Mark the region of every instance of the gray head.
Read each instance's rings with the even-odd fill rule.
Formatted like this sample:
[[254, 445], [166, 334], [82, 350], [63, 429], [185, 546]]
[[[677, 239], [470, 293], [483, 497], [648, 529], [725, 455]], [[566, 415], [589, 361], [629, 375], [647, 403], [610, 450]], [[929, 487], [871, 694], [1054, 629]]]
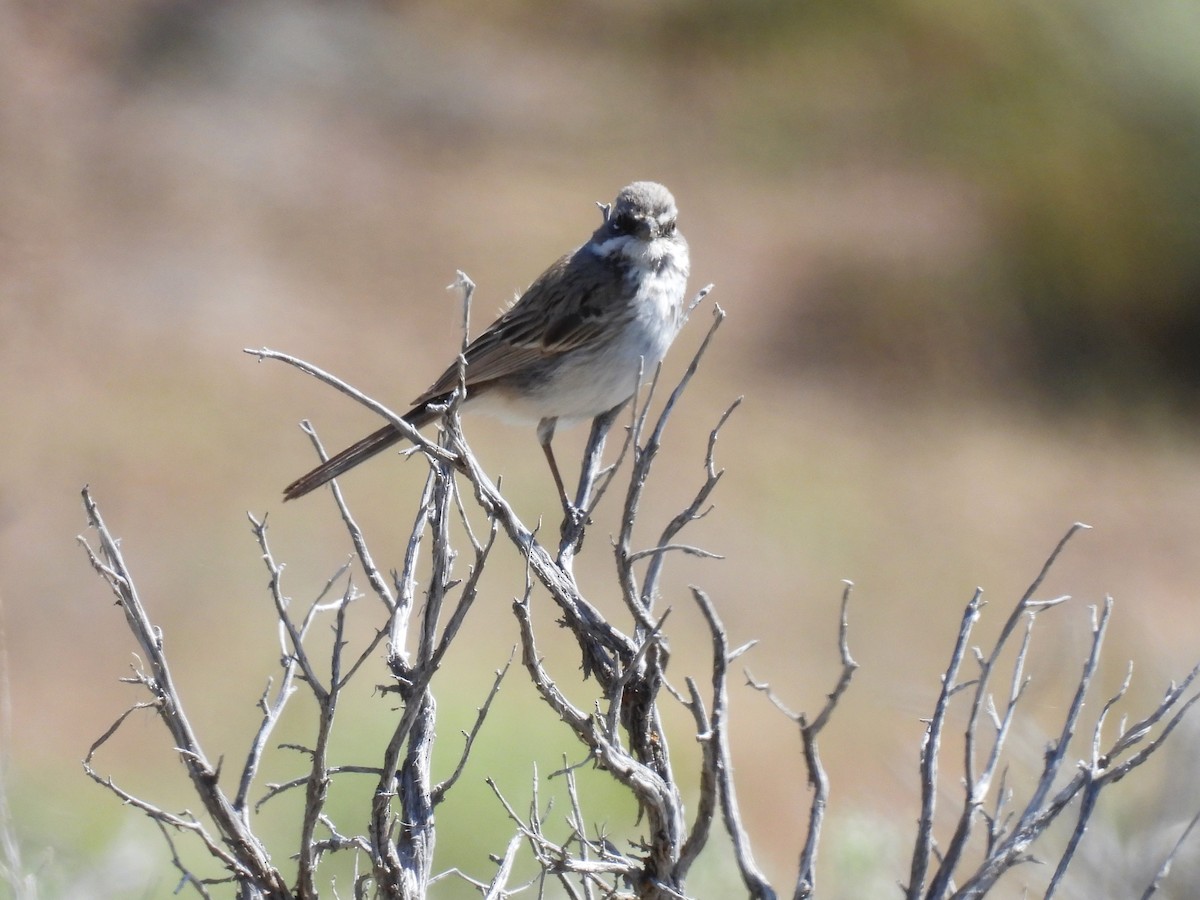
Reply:
[[603, 239], [626, 235], [632, 235], [647, 241], [675, 235], [677, 212], [674, 196], [663, 185], [648, 181], [638, 181], [627, 186], [620, 191], [611, 206], [602, 207], [605, 214], [605, 222], [594, 236]]

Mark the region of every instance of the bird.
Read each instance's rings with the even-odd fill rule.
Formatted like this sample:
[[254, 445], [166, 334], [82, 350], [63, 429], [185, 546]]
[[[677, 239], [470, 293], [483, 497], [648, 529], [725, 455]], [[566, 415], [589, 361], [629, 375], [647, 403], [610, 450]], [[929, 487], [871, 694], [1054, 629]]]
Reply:
[[[665, 186], [651, 181], [636, 181], [621, 189], [612, 204], [599, 204], [603, 221], [587, 241], [552, 264], [490, 325], [463, 350], [464, 411], [483, 411], [514, 422], [537, 423], [537, 436], [565, 508], [571, 508], [551, 445], [557, 427], [585, 421], [620, 407], [636, 393], [642, 373], [655, 370], [682, 326], [690, 263], [687, 241], [678, 228], [675, 198]], [[400, 441], [405, 437], [391, 422], [343, 450], [285, 487], [284, 501], [302, 497]], [[415, 401], [403, 419], [419, 429], [440, 417], [461, 379], [458, 359]]]

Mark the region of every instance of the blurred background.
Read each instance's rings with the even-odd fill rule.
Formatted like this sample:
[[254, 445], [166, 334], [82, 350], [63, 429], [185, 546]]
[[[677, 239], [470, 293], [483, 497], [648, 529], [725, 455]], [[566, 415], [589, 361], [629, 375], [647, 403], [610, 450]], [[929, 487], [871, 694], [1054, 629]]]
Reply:
[[[425, 388], [459, 347], [458, 268], [476, 280], [476, 328], [600, 222], [595, 206], [632, 179], [659, 179], [675, 192], [692, 251], [694, 288], [710, 282], [728, 317], [668, 433], [667, 460], [649, 490], [641, 535], [647, 543], [699, 486], [707, 432], [735, 396], [747, 398], [719, 439], [717, 509], [687, 536], [725, 561], [672, 560], [660, 604], [673, 606], [673, 678], [706, 677], [707, 640], [686, 585], [710, 592], [735, 642], [760, 641], [741, 661], [795, 709], [817, 710], [837, 677], [836, 623], [843, 578], [855, 581], [849, 641], [862, 668], [823, 739], [833, 790], [819, 873], [828, 897], [894, 896], [917, 813], [916, 751], [962, 611], [977, 585], [989, 601], [979, 640], [993, 633], [1072, 521], [1087, 522], [1040, 592], [1076, 598], [1039, 621], [1030, 662], [1029, 720], [1014, 737], [1014, 773], [1038, 764], [1088, 648], [1089, 605], [1116, 598], [1099, 693], [1112, 693], [1136, 659], [1127, 712], [1136, 717], [1200, 657], [1200, 417], [1200, 6], [1163, 0], [815, 2], [697, 0], [554, 3], [0, 0], [0, 389], [5, 437], [0, 486], [0, 601], [3, 605], [3, 748], [10, 864], [46, 897], [168, 897], [176, 884], [158, 831], [83, 777], [80, 758], [138, 692], [119, 681], [134, 659], [121, 616], [74, 540], [86, 529], [78, 490], [89, 483], [165, 636], [186, 701], [211, 755], [239, 767], [278, 651], [263, 565], [244, 514], [268, 515], [288, 594], [307, 604], [351, 550], [327, 494], [282, 506], [279, 490], [314, 461], [297, 421], [310, 416], [333, 450], [377, 425], [359, 406], [295, 371], [242, 354], [263, 345], [309, 359], [397, 409]], [[489, 879], [510, 827], [482, 779], [491, 774], [517, 807], [528, 802], [531, 778], [579, 758], [517, 672], [506, 683], [485, 741], [440, 820], [438, 862]], [[1072, 897], [1129, 896], [1143, 887], [1200, 802], [1194, 729], [1107, 798], [1078, 858]], [[808, 801], [796, 731], [759, 693], [732, 688], [742, 805], [764, 869], [790, 891]], [[451, 769], [475, 710], [517, 638], [509, 607], [524, 574], [506, 550], [441, 685], [439, 772]], [[424, 473], [393, 456], [342, 482], [382, 568], [398, 567]], [[163, 728], [148, 714], [133, 718], [96, 763], [123, 785], [172, 810], [194, 805]], [[473, 419], [466, 432], [528, 522], [554, 515], [554, 492], [531, 431]], [[391, 705], [366, 691], [343, 710], [341, 762], [367, 764], [392, 720]], [[596, 603], [619, 618], [606, 536], [618, 527], [611, 503], [598, 513], [578, 574]], [[618, 835], [635, 832], [632, 809], [596, 775], [592, 818]], [[562, 680], [576, 679], [577, 655], [544, 610], [541, 641]], [[741, 895], [727, 862], [713, 861], [688, 885], [702, 898]], [[707, 304], [682, 333], [665, 371], [677, 378], [708, 326]], [[296, 809], [283, 799], [264, 811], [263, 829], [287, 848]], [[367, 786], [338, 788], [339, 820], [351, 832]], [[1192, 896], [1196, 854], [1185, 852], [1166, 897]], [[302, 739], [312, 703], [299, 696], [279, 739]], [[1010, 897], [1045, 883], [1045, 867], [1026, 867], [1005, 882]], [[678, 709], [672, 744], [685, 772], [695, 746]], [[273, 753], [274, 781], [299, 773], [304, 761]], [[585, 428], [557, 441], [561, 460], [580, 450]], [[445, 881], [438, 897], [474, 896], [463, 882]], [[958, 801], [958, 779], [948, 761], [944, 803]], [[364, 634], [379, 613], [367, 600], [358, 610]]]

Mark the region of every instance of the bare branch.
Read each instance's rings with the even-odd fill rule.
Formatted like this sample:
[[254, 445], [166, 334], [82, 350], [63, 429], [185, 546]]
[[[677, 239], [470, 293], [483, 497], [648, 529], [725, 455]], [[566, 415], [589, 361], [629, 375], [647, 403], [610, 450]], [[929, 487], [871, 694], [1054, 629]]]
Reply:
[[717, 771], [717, 783], [721, 809], [726, 830], [733, 844], [739, 871], [750, 897], [774, 900], [776, 893], [758, 867], [753, 857], [747, 832], [741, 820], [736, 793], [732, 778], [733, 767], [728, 735], [728, 697], [727, 693], [728, 643], [726, 633], [713, 605], [705, 593], [693, 586], [692, 593], [709, 627], [713, 645], [712, 666], [713, 690], [710, 739], [718, 756]]
[[425, 531], [430, 519], [430, 511], [437, 474], [431, 468], [418, 505], [418, 511], [411, 529], [404, 559], [402, 574], [394, 578], [398, 585], [397, 602], [389, 624], [389, 661], [394, 669], [396, 665], [406, 666], [409, 662], [406, 641], [411, 612], [415, 605], [417, 577], [416, 572], [419, 551]]
[[950, 701], [972, 629], [979, 617], [982, 604], [982, 591], [977, 589], [964, 611], [950, 661], [942, 678], [942, 685], [936, 702], [933, 716], [927, 724], [920, 757], [921, 808], [906, 897], [915, 900], [922, 895], [932, 846], [932, 831], [938, 776], [938, 761], [941, 737]]
[[[390, 610], [395, 609], [396, 601], [375, 564], [372, 558], [364, 536], [351, 513], [340, 488], [335, 481], [331, 485], [335, 501], [337, 505], [357, 556], [367, 577], [368, 582], [385, 607]], [[309, 436], [321, 462], [327, 461], [328, 457], [314, 427], [308, 420], [302, 420], [301, 429]]]
[[829, 779], [820, 760], [817, 738], [830, 719], [839, 701], [849, 687], [858, 665], [851, 655], [848, 642], [848, 608], [853, 584], [846, 580], [842, 596], [838, 632], [838, 646], [842, 667], [837, 683], [819, 713], [810, 723], [803, 713], [798, 716], [809, 783], [813, 789], [806, 840], [801, 855], [796, 889], [793, 895], [796, 900], [813, 896], [816, 885], [816, 860], [829, 792]]
[[1188, 823], [1171, 850], [1164, 859], [1151, 882], [1141, 896], [1141, 900], [1150, 900], [1168, 876], [1175, 858], [1191, 833], [1200, 821], [1200, 812], [1198, 812]]
[[505, 890], [515, 859], [517, 851], [522, 841], [522, 835], [516, 834], [510, 841], [497, 872], [491, 883], [487, 887], [487, 891], [484, 896], [485, 900], [503, 900], [511, 893]]
[[[706, 478], [687, 507], [670, 521], [660, 535], [657, 547], [646, 573], [641, 598], [642, 606], [647, 610], [651, 608], [661, 575], [664, 558], [662, 551], [669, 546], [676, 535], [687, 525], [706, 515], [706, 504], [725, 472], [716, 468], [714, 458], [716, 442], [721, 429], [743, 400], [739, 397], [725, 410], [710, 433], [707, 446], [705, 461]], [[719, 314], [695, 357], [693, 365], [697, 364], [711, 337], [723, 318], [723, 313]], [[660, 432], [662, 420], [656, 429], [654, 441]], [[676, 394], [672, 394], [671, 403], [676, 399]], [[695, 555], [701, 555], [704, 551], [697, 551]], [[677, 391], [682, 390], [682, 382]]]
[[[154, 822], [164, 836], [180, 884], [207, 898], [213, 884], [235, 884], [239, 900], [315, 900], [325, 887], [316, 876], [324, 854], [352, 851], [354, 897], [421, 900], [440, 879], [456, 874], [489, 900], [522, 894], [586, 900], [686, 900], [685, 879], [709, 844], [718, 812], [748, 896], [774, 900], [776, 892], [758, 867], [733, 780], [728, 670], [756, 641], [732, 648], [715, 604], [697, 587], [691, 593], [711, 635], [711, 695], [686, 671], [680, 689], [667, 680], [669, 607], [656, 611], [666, 565], [674, 552], [708, 560], [721, 557], [679, 537], [687, 526], [708, 514], [723, 474], [715, 459], [718, 438], [741, 400], [729, 404], [709, 431], [699, 483], [679, 514], [655, 527], [650, 545], [634, 549], [634, 534], [664, 434], [725, 316], [720, 306], [675, 389], [660, 403], [656, 395], [663, 368], [639, 372], [634, 396], [593, 420], [573, 500], [566, 507], [555, 545], [524, 524], [468, 447], [458, 416], [466, 396], [465, 354], [458, 356], [458, 386], [440, 407], [443, 427], [435, 444], [383, 406], [313, 365], [268, 349], [245, 352], [291, 365], [352, 397], [400, 429], [430, 469], [410, 530], [401, 530], [402, 563], [387, 582], [336, 483], [331, 488], [354, 552], [302, 613], [282, 589], [282, 571], [267, 542], [266, 519], [251, 518], [278, 624], [280, 669], [257, 698], [261, 715], [231, 803], [187, 719], [167, 665], [164, 636], [145, 613], [119, 550], [85, 489], [84, 506], [100, 540], [97, 551], [81, 539], [91, 564], [118, 599], [139, 652], [127, 681], [150, 696], [124, 712], [93, 744], [83, 764], [88, 777]], [[1091, 644], [1033, 786], [1017, 785], [1007, 748], [1036, 658], [1030, 650], [1038, 614], [1062, 605], [1067, 597], [1036, 597], [1068, 540], [1085, 526], [1077, 523], [1062, 538], [986, 648], [969, 643], [985, 604], [978, 589], [966, 606], [922, 742], [919, 769], [921, 806], [904, 895], [912, 900], [982, 897], [1010, 867], [1032, 859], [1033, 845], [1061, 814], [1074, 808], [1073, 832], [1052, 870], [1047, 898], [1062, 886], [1103, 792], [1157, 752], [1199, 699], [1200, 665], [1141, 718], [1124, 714], [1133, 669], [1090, 724], [1082, 717], [1112, 612], [1111, 600], [1093, 614]], [[552, 816], [558, 794], [544, 799], [535, 764], [529, 809], [518, 814], [492, 778], [486, 780], [514, 825], [482, 879], [453, 869], [434, 875], [435, 808], [461, 779], [513, 660], [497, 671], [448, 777], [435, 785], [431, 768], [438, 710], [435, 688], [452, 679], [453, 647], [484, 584], [483, 574], [501, 532], [524, 564], [524, 594], [513, 603], [522, 667], [543, 702], [584, 748], [548, 778], [565, 777], [568, 809]], [[131, 794], [94, 769], [95, 755], [138, 709], [150, 709], [164, 722], [204, 809], [171, 813]], [[811, 797], [793, 898], [815, 897], [818, 852], [831, 790], [818, 741], [849, 689], [857, 667], [849, 647], [850, 582], [845, 582], [837, 634], [841, 671], [815, 716], [790, 711], [767, 682], [748, 681], [798, 726]], [[616, 587], [631, 625], [620, 626], [589, 600], [572, 570], [598, 504], [620, 469], [629, 475], [613, 544]], [[399, 700], [385, 717], [386, 746], [366, 747], [333, 739], [340, 701], [379, 657], [390, 677], [377, 696]], [[613, 778], [637, 802], [637, 830], [619, 850], [602, 825], [588, 827], [576, 772], [586, 764]], [[536, 648], [532, 605], [535, 583], [543, 587], [582, 654], [583, 686], [560, 688]], [[252, 826], [255, 811], [285, 792], [299, 805], [294, 883], [287, 885]], [[695, 814], [689, 824], [682, 798], [693, 787], [676, 779], [659, 699], [674, 695], [690, 714], [700, 749]], [[254, 781], [277, 759], [266, 748], [292, 698], [305, 684], [315, 700], [311, 731], [279, 746], [288, 767], [251, 808]], [[938, 841], [941, 752], [949, 723], [962, 720], [962, 804], [947, 811], [948, 842]], [[349, 774], [373, 779], [364, 833], [340, 827], [327, 805], [331, 782]], [[386, 613], [370, 603], [366, 621], [346, 569], [356, 559]], [[197, 876], [181, 851], [194, 844], [225, 870], [217, 880]], [[473, 283], [460, 271], [453, 287], [462, 291], [462, 349], [469, 347]], [[603, 453], [612, 423], [626, 414], [629, 424], [615, 462], [605, 467]], [[537, 873], [525, 884], [512, 883], [522, 843], [529, 847]], [[1143, 896], [1154, 894], [1200, 815], [1185, 829]], [[1070, 744], [1090, 726], [1090, 746], [1072, 771]], [[685, 319], [709, 293], [709, 285], [688, 305]], [[304, 422], [319, 457], [327, 458], [311, 426]], [[475, 552], [464, 575], [461, 545]], [[334, 752], [365, 755], [345, 763]]]
[[[248, 797], [270, 737], [295, 689], [294, 684], [296, 670], [299, 664], [299, 656], [288, 651], [286, 642], [281, 639], [281, 665], [284, 671], [274, 701], [268, 702], [269, 686], [259, 703], [264, 715], [250, 747], [234, 801], [234, 806], [240, 813], [247, 828], [250, 827]], [[266, 516], [260, 521], [248, 515], [265, 564], [269, 572], [272, 597], [278, 606], [285, 603], [279, 589], [283, 567], [275, 562], [266, 537]], [[326, 592], [345, 569], [343, 566], [328, 582], [311, 607], [310, 612], [314, 611]], [[308, 629], [306, 622], [301, 631]]]
[[[168, 666], [160, 630], [152, 624], [143, 607], [116, 541], [109, 532], [86, 486], [81, 494], [89, 523], [96, 531], [101, 545], [97, 554], [81, 539], [92, 563], [116, 595], [129, 627], [151, 668], [150, 676], [143, 682], [155, 697], [154, 707], [170, 733], [194, 787], [226, 845], [234, 849], [232, 853], [218, 853], [214, 841], [205, 841], [211, 853], [269, 898], [292, 898], [281, 874], [271, 864], [269, 854], [218, 786], [218, 771], [209, 763], [185, 714]], [[126, 795], [125, 800], [149, 813], [155, 808]], [[176, 827], [185, 827], [170, 821]]]
[[[255, 810], [257, 811], [273, 798], [290, 790], [308, 785], [311, 775], [305, 775], [279, 784], [268, 784], [266, 793], [255, 803]], [[356, 765], [329, 766], [326, 773], [331, 777], [343, 774], [358, 774], [379, 777], [383, 774], [381, 768]]]
[[258, 349], [245, 348], [243, 352], [258, 357], [259, 361], [266, 359], [280, 361], [292, 366], [345, 394], [377, 414], [401, 431], [405, 438], [431, 458], [446, 463], [455, 464], [456, 460], [453, 455], [424, 436], [401, 416], [329, 373], [307, 362], [295, 357], [263, 347]]
[[492, 703], [499, 691], [500, 686], [512, 663], [515, 653], [515, 646], [504, 666], [496, 672], [496, 677], [483, 705], [479, 708], [477, 717], [470, 731], [464, 734], [466, 739], [459, 761], [451, 775], [431, 790], [432, 803], [436, 806], [442, 802], [446, 794], [458, 780], [465, 768], [472, 747], [488, 714]]
[[[634, 462], [625, 501], [620, 534], [616, 546], [619, 573], [623, 583], [627, 607], [639, 622], [652, 607], [653, 598], [662, 564], [662, 555], [652, 557], [643, 587], [638, 592], [630, 563], [633, 524], [637, 516], [642, 494], [652, 466], [661, 447], [662, 437], [672, 412], [689, 384], [726, 313], [717, 304], [713, 309], [713, 322], [680, 380], [667, 399], [645, 443], [640, 440], [649, 406], [645, 407], [634, 428]], [[709, 456], [705, 463], [708, 476], [690, 505], [664, 529], [659, 544], [670, 543], [681, 528], [694, 519], [722, 475], [712, 467], [711, 453], [715, 443], [715, 434], [740, 401], [736, 401], [724, 413], [709, 440]]]

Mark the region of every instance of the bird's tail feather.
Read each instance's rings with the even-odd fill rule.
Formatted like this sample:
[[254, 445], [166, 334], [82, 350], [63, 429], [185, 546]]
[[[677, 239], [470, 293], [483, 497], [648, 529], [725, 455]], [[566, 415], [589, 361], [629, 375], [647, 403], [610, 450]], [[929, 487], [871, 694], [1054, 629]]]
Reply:
[[395, 425], [387, 424], [329, 459], [293, 482], [284, 489], [284, 501], [298, 498], [312, 491], [371, 457], [402, 440], [404, 436]]

